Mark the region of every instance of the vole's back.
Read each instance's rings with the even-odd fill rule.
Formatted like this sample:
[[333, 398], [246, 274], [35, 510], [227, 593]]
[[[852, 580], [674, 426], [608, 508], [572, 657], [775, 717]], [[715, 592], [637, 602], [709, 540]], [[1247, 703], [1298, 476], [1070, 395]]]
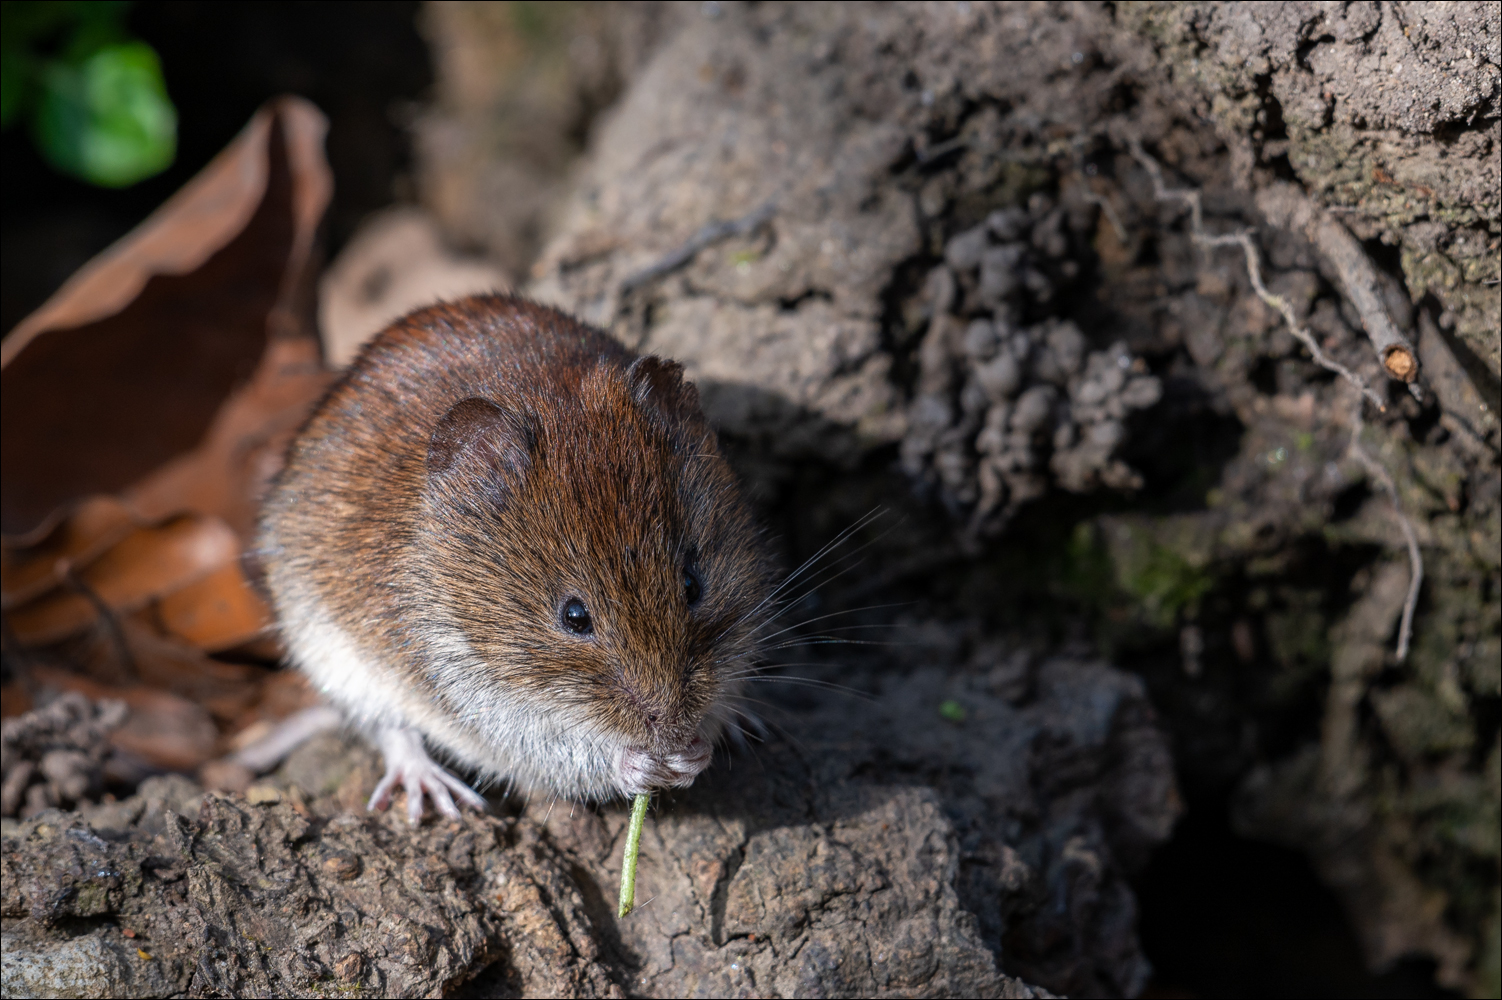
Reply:
[[354, 596], [363, 609], [350, 607], [352, 614], [400, 613], [401, 593], [389, 580], [421, 526], [426, 457], [432, 429], [444, 413], [464, 398], [483, 397], [526, 409], [549, 397], [564, 400], [577, 396], [581, 380], [603, 360], [625, 367], [634, 357], [612, 339], [562, 313], [514, 296], [477, 296], [425, 309], [406, 317], [369, 344], [327, 395], [289, 451], [286, 465], [263, 512], [260, 549], [273, 591], [285, 591], [291, 598], [308, 588], [336, 608]]

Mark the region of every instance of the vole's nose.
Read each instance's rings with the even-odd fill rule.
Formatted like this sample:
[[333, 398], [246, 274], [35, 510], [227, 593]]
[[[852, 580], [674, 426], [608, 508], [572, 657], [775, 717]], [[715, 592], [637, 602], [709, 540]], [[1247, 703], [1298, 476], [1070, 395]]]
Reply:
[[651, 739], [655, 742], [673, 738], [673, 732], [685, 721], [681, 693], [666, 685], [629, 681], [621, 686], [625, 702], [651, 733]]

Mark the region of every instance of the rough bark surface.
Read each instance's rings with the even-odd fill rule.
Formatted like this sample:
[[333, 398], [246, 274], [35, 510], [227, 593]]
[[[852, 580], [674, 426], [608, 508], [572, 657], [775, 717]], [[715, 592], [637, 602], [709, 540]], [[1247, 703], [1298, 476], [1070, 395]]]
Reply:
[[[844, 678], [880, 692], [872, 703], [830, 697], [790, 717], [788, 734], [660, 804], [644, 835], [638, 897], [652, 900], [614, 929], [636, 993], [657, 996], [1028, 996], [1028, 987], [995, 971], [998, 954], [1012, 974], [1068, 995], [1133, 995], [1151, 971], [1136, 944], [1134, 900], [1124, 878], [1167, 836], [1179, 812], [1170, 756], [1140, 682], [1104, 665], [1057, 659], [1035, 665], [1025, 656], [985, 670], [947, 670], [934, 666]], [[547, 822], [557, 841], [576, 859], [591, 898], [613, 899], [626, 818], [623, 811], [553, 811]], [[964, 721], [945, 721], [940, 706], [961, 706]]]
[[248, 798], [209, 793], [181, 779], [149, 779], [133, 798], [80, 815], [48, 811], [26, 821], [6, 837], [4, 860], [5, 988], [7, 996], [336, 996], [359, 990], [387, 996], [446, 996], [486, 968], [503, 996], [620, 996], [599, 956], [580, 894], [534, 823], [477, 816], [412, 832], [390, 816], [371, 817], [338, 808], [316, 813], [295, 793], [259, 785]]
[[[997, 969], [998, 950], [1023, 974], [1082, 995], [1133, 994], [1149, 975], [1134, 934], [1134, 903], [1124, 876], [1166, 837], [1179, 811], [1168, 750], [1139, 681], [1102, 664], [1021, 658], [981, 671], [927, 669], [866, 679], [881, 692], [872, 701], [827, 700], [798, 713], [786, 738], [722, 762], [690, 791], [661, 801], [644, 837], [636, 913], [618, 921], [610, 906], [619, 872], [626, 811], [532, 802], [521, 815], [473, 816], [408, 830], [398, 811], [371, 817], [360, 808], [379, 770], [373, 752], [356, 740], [320, 737], [244, 796], [206, 792], [185, 777], [152, 778], [130, 799], [67, 813], [52, 809], [7, 826], [4, 846], [5, 990], [9, 996], [343, 995], [355, 990], [390, 996], [1051, 996]], [[940, 704], [963, 705], [963, 721], [943, 721]]]

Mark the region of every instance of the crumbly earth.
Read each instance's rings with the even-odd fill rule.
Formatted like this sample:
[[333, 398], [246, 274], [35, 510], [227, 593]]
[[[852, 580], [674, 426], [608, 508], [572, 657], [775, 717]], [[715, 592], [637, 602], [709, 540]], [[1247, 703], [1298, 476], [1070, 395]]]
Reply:
[[96, 800], [103, 791], [109, 748], [108, 736], [126, 720], [128, 708], [121, 702], [96, 703], [79, 694], [68, 692], [40, 709], [0, 723], [0, 817], [29, 816], [60, 805], [71, 807]]
[[298, 792], [259, 785], [247, 796], [206, 793], [183, 778], [152, 778], [131, 799], [82, 813], [45, 812], [7, 830], [3, 855], [4, 985], [7, 996], [340, 996], [353, 992], [389, 996], [447, 996], [482, 969], [499, 964], [500, 996], [620, 996], [599, 956], [578, 890], [534, 823], [476, 815], [412, 832], [392, 815], [371, 817], [317, 800], [311, 810]]

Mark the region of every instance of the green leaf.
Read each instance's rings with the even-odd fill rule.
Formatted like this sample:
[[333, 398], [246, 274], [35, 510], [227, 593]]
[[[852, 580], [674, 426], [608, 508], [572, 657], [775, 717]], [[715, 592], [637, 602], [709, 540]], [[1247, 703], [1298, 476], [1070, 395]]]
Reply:
[[33, 121], [37, 146], [54, 167], [98, 186], [125, 187], [160, 172], [172, 163], [176, 150], [176, 111], [168, 97], [156, 52], [143, 42], [106, 45], [75, 66], [53, 60], [43, 70], [43, 93]]
[[968, 715], [964, 706], [955, 700], [946, 700], [939, 705], [938, 711], [941, 716], [947, 720], [956, 723], [962, 723]]

